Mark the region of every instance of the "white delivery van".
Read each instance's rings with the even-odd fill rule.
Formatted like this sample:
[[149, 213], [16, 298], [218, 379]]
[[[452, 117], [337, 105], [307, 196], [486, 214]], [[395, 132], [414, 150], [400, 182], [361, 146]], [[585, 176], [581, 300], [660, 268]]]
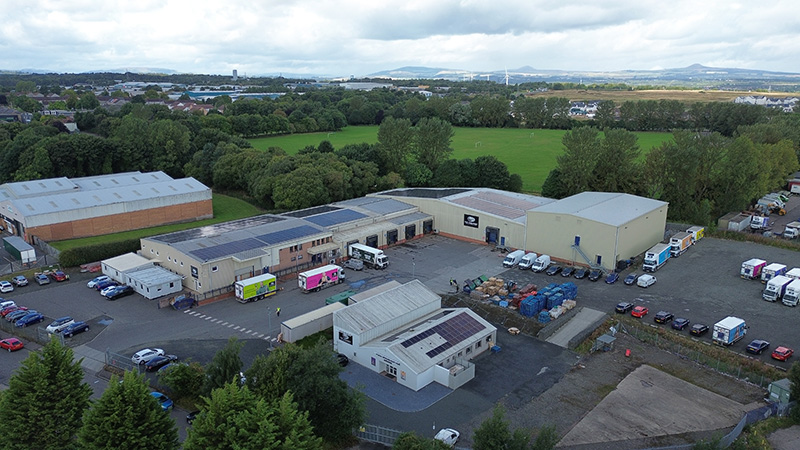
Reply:
[[545, 270], [549, 267], [551, 263], [551, 259], [549, 255], [540, 255], [534, 262], [530, 268], [535, 272], [541, 272]]
[[502, 263], [504, 267], [509, 268], [513, 267], [518, 264], [525, 255], [525, 250], [517, 250], [508, 254]]
[[539, 257], [536, 253], [530, 252], [532, 253], [527, 253], [521, 260], [518, 265], [520, 269], [530, 269], [535, 260]]
[[637, 286], [646, 288], [656, 283], [657, 280], [655, 276], [647, 274], [642, 274], [637, 280]]

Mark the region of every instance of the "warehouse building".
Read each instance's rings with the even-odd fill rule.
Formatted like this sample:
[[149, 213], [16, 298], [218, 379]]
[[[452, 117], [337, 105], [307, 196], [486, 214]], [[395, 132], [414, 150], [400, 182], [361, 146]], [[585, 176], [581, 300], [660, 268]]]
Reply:
[[334, 348], [351, 360], [415, 391], [419, 390], [434, 381], [454, 390], [475, 377], [475, 367], [469, 360], [490, 349], [496, 341], [496, 328], [468, 308], [442, 308], [440, 297], [428, 289], [417, 279], [386, 291], [333, 312]]
[[193, 178], [174, 179], [161, 171], [145, 173], [133, 172], [69, 179], [65, 177], [0, 184], [0, 216], [9, 232], [22, 237], [32, 244], [34, 237], [46, 241], [53, 241], [106, 234], [172, 223], [192, 221], [213, 217], [211, 190]]

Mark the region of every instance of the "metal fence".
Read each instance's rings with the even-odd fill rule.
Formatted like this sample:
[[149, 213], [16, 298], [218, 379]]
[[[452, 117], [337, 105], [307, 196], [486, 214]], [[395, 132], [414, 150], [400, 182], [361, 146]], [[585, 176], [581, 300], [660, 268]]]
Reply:
[[758, 371], [755, 364], [750, 364], [754, 367], [709, 356], [700, 350], [696, 349], [696, 345], [689, 347], [661, 336], [654, 330], [650, 330], [644, 327], [635, 326], [628, 323], [619, 323], [622, 331], [642, 341], [674, 354], [682, 358], [693, 361], [720, 372], [765, 388], [774, 380]]
[[58, 263], [58, 259], [50, 255], [41, 255], [37, 257], [36, 261], [28, 263], [23, 263], [20, 261], [11, 261], [0, 265], [0, 275], [6, 275], [31, 269], [53, 265]]
[[389, 446], [393, 445], [395, 441], [403, 432], [397, 430], [374, 425], [367, 424], [360, 427], [355, 436], [365, 441], [377, 443]]
[[135, 371], [140, 374], [143, 367], [132, 362], [131, 357], [113, 352], [107, 349], [105, 353], [105, 361], [106, 369], [115, 373], [121, 375], [126, 371]]

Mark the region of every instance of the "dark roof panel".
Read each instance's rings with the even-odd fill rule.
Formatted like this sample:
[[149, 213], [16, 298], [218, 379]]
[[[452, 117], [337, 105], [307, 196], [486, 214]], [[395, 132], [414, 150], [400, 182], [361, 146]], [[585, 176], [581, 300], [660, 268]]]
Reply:
[[352, 221], [367, 217], [366, 215], [350, 209], [341, 209], [343, 210], [334, 211], [323, 214], [308, 217], [304, 218], [308, 221], [320, 226], [326, 227]]
[[276, 244], [312, 235], [321, 233], [322, 231], [307, 225], [303, 225], [258, 236], [256, 238], [268, 244]]

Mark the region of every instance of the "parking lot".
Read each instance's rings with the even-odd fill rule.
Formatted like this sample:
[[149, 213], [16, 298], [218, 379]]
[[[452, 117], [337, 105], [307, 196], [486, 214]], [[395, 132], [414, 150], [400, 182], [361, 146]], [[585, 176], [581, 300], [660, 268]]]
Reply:
[[[521, 284], [531, 282], [541, 285], [571, 281], [578, 286], [578, 306], [587, 306], [613, 314], [613, 307], [622, 300], [649, 306], [651, 313], [643, 319], [651, 323], [655, 312], [664, 309], [695, 322], [702, 322], [710, 325], [730, 314], [745, 319], [750, 327], [746, 338], [730, 348], [741, 354], [751, 338], [767, 339], [774, 347], [781, 345], [798, 348], [798, 335], [794, 323], [799, 309], [761, 300], [761, 282], [744, 280], [739, 277], [740, 262], [755, 257], [793, 267], [800, 264], [796, 252], [754, 244], [705, 238], [656, 272], [658, 283], [646, 289], [625, 285], [620, 281], [612, 285], [534, 273], [528, 270], [502, 269], [502, 255], [487, 247], [437, 236], [429, 236], [385, 250], [391, 265], [385, 270], [347, 271], [347, 283], [314, 293], [302, 294], [292, 279], [279, 284], [285, 289], [274, 296], [256, 303], [240, 304], [230, 299], [183, 311], [157, 308], [157, 302], [135, 295], [114, 301], [106, 301], [95, 290], [85, 287], [94, 274], [71, 273], [70, 281], [42, 286], [33, 285], [17, 289], [6, 297], [44, 313], [49, 318], [40, 325], [45, 326], [54, 318], [66, 315], [90, 322], [91, 331], [66, 340], [81, 355], [102, 355], [107, 349], [128, 356], [143, 347], [155, 346], [186, 359], [207, 363], [232, 335], [246, 342], [242, 355], [246, 368], [255, 356], [267, 352], [279, 330], [279, 320], [287, 320], [324, 305], [324, 298], [351, 288], [365, 290], [392, 279], [403, 283], [417, 277], [439, 294], [451, 293], [450, 278], [461, 280], [482, 275], [505, 277]], [[395, 411], [375, 401], [368, 401], [369, 423], [432, 436], [436, 427], [464, 425], [489, 410], [500, 399], [509, 404], [524, 404], [554, 385], [577, 358], [572, 352], [527, 336], [511, 336], [502, 332], [503, 326], [499, 325], [498, 342], [503, 349], [500, 353], [483, 355], [476, 360], [476, 378], [424, 411], [412, 413]], [[7, 384], [12, 371], [25, 354], [0, 355], [7, 364], [0, 364], [0, 384]], [[786, 367], [792, 363], [773, 362], [768, 353], [756, 358]], [[278, 306], [282, 312], [279, 319], [275, 312]], [[700, 339], [711, 341], [710, 334]]]

